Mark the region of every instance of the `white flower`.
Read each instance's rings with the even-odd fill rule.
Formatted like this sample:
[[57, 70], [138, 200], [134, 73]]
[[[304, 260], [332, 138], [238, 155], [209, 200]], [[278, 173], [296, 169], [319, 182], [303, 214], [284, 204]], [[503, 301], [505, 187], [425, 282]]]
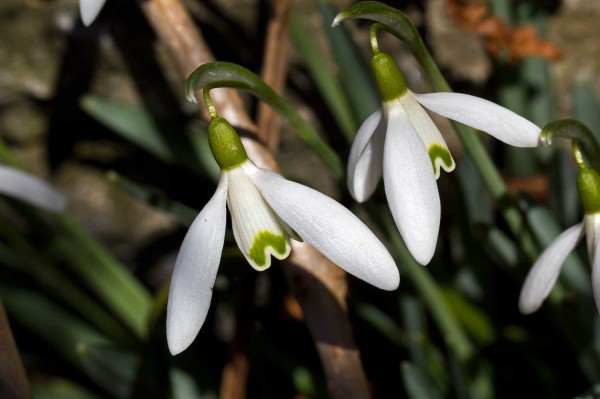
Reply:
[[90, 26], [94, 21], [97, 17], [103, 7], [106, 0], [80, 0], [79, 3], [80, 13], [82, 21], [85, 26]]
[[64, 196], [55, 189], [45, 182], [27, 173], [17, 169], [0, 164], [0, 194], [4, 194], [41, 208], [55, 212], [62, 212], [66, 208], [67, 202]]
[[440, 223], [440, 200], [436, 182], [442, 168], [448, 172], [455, 168], [455, 163], [441, 134], [423, 107], [449, 118], [486, 132], [500, 140], [517, 147], [534, 147], [539, 144], [540, 128], [513, 112], [489, 101], [465, 94], [447, 93], [415, 94], [407, 88], [403, 77], [395, 62], [386, 54], [380, 53], [373, 57], [372, 68], [383, 102], [382, 108], [371, 115], [360, 128], [351, 149], [348, 165], [348, 184], [350, 193], [359, 203], [367, 200], [373, 193], [382, 175], [384, 181], [385, 191], [394, 220], [408, 248], [415, 259], [423, 265], [428, 264], [434, 254]]
[[536, 261], [527, 276], [521, 291], [519, 301], [519, 308], [522, 313], [529, 314], [538, 310], [542, 303], [548, 295], [558, 279], [562, 265], [567, 257], [575, 248], [585, 233], [589, 260], [592, 267], [592, 282], [594, 295], [597, 307], [600, 311], [600, 251], [596, 251], [600, 243], [600, 178], [592, 169], [583, 169], [579, 171], [578, 182], [578, 190], [585, 212], [583, 222], [569, 228], [562, 233], [547, 247]]
[[235, 239], [241, 251], [252, 266], [258, 270], [264, 270], [270, 266], [270, 254], [279, 259], [287, 258], [290, 250], [289, 238], [301, 238], [349, 273], [381, 289], [394, 290], [399, 286], [399, 273], [393, 259], [384, 246], [367, 227], [354, 214], [332, 199], [310, 188], [287, 180], [277, 174], [257, 167], [247, 157], [237, 134], [224, 119], [218, 118], [211, 122], [209, 129], [209, 140], [214, 155], [221, 168], [221, 175], [215, 194], [196, 218], [185, 237], [176, 261], [169, 294], [167, 313], [167, 338], [170, 351], [175, 355], [186, 349], [194, 340], [206, 318], [223, 246], [226, 221], [226, 202], [230, 211]]

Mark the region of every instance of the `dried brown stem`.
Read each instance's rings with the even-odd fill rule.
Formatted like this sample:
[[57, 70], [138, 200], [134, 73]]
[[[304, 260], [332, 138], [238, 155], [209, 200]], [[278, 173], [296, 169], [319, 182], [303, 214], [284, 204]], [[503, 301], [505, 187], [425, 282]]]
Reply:
[[[284, 91], [286, 78], [288, 70], [289, 38], [289, 25], [291, 13], [293, 6], [293, 0], [275, 0], [273, 6], [273, 16], [267, 28], [267, 36], [265, 42], [265, 50], [263, 58], [263, 65], [262, 78], [275, 92], [281, 95]], [[266, 103], [260, 103], [257, 116], [258, 126], [258, 135], [262, 142], [264, 142], [271, 151], [276, 151], [279, 141], [279, 134], [280, 120], [275, 112]]]
[[[358, 350], [355, 345], [346, 311], [345, 300], [347, 289], [345, 273], [307, 243], [295, 243], [289, 262], [285, 270], [293, 290], [304, 311], [308, 327], [315, 341], [326, 375], [331, 396], [335, 399], [362, 399], [370, 397]], [[166, 45], [177, 62], [185, 79], [197, 67], [204, 63], [213, 61], [214, 57], [180, 0], [144, 0], [139, 3], [161, 41]], [[218, 95], [211, 93], [212, 100], [219, 113], [233, 124], [251, 133], [256, 133], [256, 128], [244, 109], [239, 96], [234, 90], [220, 90]], [[256, 139], [244, 138], [243, 142], [250, 158], [260, 166], [278, 170], [271, 152]], [[237, 383], [245, 385], [245, 380]], [[242, 377], [238, 372], [238, 379]]]
[[1, 299], [0, 300], [0, 398], [9, 398], [24, 399], [31, 398], [31, 393], [25, 371], [19, 355]]

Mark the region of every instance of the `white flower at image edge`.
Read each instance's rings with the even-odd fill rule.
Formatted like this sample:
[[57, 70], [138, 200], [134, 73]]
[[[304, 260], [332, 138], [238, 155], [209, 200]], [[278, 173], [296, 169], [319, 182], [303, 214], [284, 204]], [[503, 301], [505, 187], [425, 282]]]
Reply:
[[440, 174], [440, 167], [449, 172], [455, 168], [455, 163], [441, 134], [423, 107], [441, 115], [483, 131], [508, 144], [519, 147], [534, 147], [539, 145], [540, 128], [526, 119], [511, 111], [489, 101], [469, 95], [443, 92], [439, 93], [417, 94], [409, 90], [399, 69], [391, 57], [382, 52], [373, 57], [371, 66], [383, 101], [382, 108], [367, 118], [358, 131], [351, 149], [348, 164], [348, 185], [350, 193], [359, 203], [367, 200], [373, 193], [382, 175], [386, 195], [394, 220], [410, 252], [419, 263], [426, 265], [433, 257], [439, 231], [441, 208], [436, 180]]
[[[579, 172], [578, 187], [586, 212], [582, 222], [569, 228], [560, 234], [542, 253], [536, 261], [529, 272], [522, 287], [519, 300], [519, 310], [524, 314], [529, 314], [538, 310], [548, 295], [559, 277], [562, 266], [569, 255], [585, 235], [589, 259], [592, 269], [592, 286], [597, 307], [600, 312], [600, 251], [596, 251], [600, 244], [600, 178], [593, 170], [585, 169]], [[582, 191], [582, 181], [592, 182], [593, 190]], [[585, 197], [590, 198], [587, 202]]]
[[67, 205], [67, 200], [63, 195], [47, 183], [32, 175], [20, 170], [10, 167], [4, 165], [0, 165], [0, 193], [22, 201], [34, 206], [54, 212], [63, 212]]
[[85, 26], [90, 26], [95, 20], [99, 14], [106, 1], [107, 0], [80, 0], [79, 3], [80, 14], [82, 21]]
[[[256, 270], [264, 270], [270, 266], [270, 255], [282, 259], [288, 256], [291, 248], [289, 238], [300, 238], [310, 244], [333, 262], [349, 273], [381, 289], [393, 290], [398, 287], [400, 278], [395, 262], [384, 246], [362, 221], [347, 209], [332, 199], [310, 188], [288, 180], [275, 173], [259, 168], [249, 161], [244, 153], [229, 167], [220, 164], [222, 170], [216, 192], [194, 221], [184, 240], [177, 258], [171, 281], [167, 311], [167, 339], [170, 352], [174, 355], [183, 351], [192, 343], [204, 322], [207, 315], [224, 242], [226, 219], [226, 202], [230, 210], [235, 240], [246, 258]], [[243, 151], [243, 147], [237, 138], [237, 150]], [[231, 148], [230, 141], [223, 148]]]

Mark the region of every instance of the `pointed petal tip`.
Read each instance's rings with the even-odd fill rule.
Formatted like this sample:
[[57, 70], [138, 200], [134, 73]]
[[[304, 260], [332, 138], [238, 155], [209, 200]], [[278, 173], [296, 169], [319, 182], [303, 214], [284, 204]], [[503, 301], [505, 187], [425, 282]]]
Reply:
[[331, 26], [332, 28], [337, 26], [342, 21], [343, 17], [342, 13], [338, 13], [334, 19]]
[[378, 284], [370, 283], [380, 289], [387, 291], [395, 291], [399, 287], [400, 281], [400, 275], [394, 263], [394, 267], [396, 268], [395, 272], [390, 271], [386, 278], [381, 280]]
[[178, 337], [173, 337], [173, 334], [167, 334], [167, 343], [169, 351], [172, 356], [175, 356], [181, 353], [190, 346], [193, 341], [192, 339], [192, 342], [187, 342], [183, 340]]
[[106, 0], [80, 0], [79, 5], [82, 22], [84, 26], [89, 27], [95, 20], [101, 11], [104, 4]]
[[540, 298], [534, 295], [531, 295], [531, 292], [526, 290], [522, 289], [519, 297], [518, 308], [520, 313], [524, 315], [529, 315], [537, 311], [541, 306], [543, 302], [544, 298]]

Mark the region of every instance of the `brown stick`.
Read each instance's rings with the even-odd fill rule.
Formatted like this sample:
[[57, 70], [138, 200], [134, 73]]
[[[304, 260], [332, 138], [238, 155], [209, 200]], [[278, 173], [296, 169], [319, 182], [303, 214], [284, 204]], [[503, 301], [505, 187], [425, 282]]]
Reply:
[[9, 398], [22, 399], [31, 398], [31, 393], [25, 371], [19, 355], [1, 299], [0, 300], [0, 398]]
[[[265, 51], [263, 59], [263, 65], [262, 78], [275, 92], [281, 95], [284, 91], [286, 78], [288, 69], [289, 39], [289, 24], [291, 13], [293, 6], [293, 0], [276, 0], [274, 3], [274, 14], [267, 28], [267, 35], [265, 43]], [[257, 115], [258, 127], [258, 136], [267, 146], [272, 152], [276, 151], [279, 141], [279, 134], [280, 120], [275, 112], [267, 104], [260, 102]]]
[[[345, 299], [347, 288], [344, 272], [309, 245], [304, 243], [295, 243], [286, 272], [289, 281], [304, 311], [308, 327], [314, 339], [325, 371], [331, 396], [335, 399], [362, 399], [370, 397], [359, 354], [353, 339], [349, 321], [346, 314]], [[204, 63], [213, 61], [214, 57], [180, 0], [146, 0], [139, 3], [141, 7], [160, 39], [170, 50], [177, 62], [185, 79], [198, 66]], [[211, 93], [212, 100], [221, 115], [233, 124], [250, 132], [257, 132], [244, 109], [238, 94], [230, 90], [220, 90], [218, 95]], [[245, 138], [243, 141], [249, 156], [257, 165], [277, 171], [277, 165], [268, 149], [256, 140]]]

